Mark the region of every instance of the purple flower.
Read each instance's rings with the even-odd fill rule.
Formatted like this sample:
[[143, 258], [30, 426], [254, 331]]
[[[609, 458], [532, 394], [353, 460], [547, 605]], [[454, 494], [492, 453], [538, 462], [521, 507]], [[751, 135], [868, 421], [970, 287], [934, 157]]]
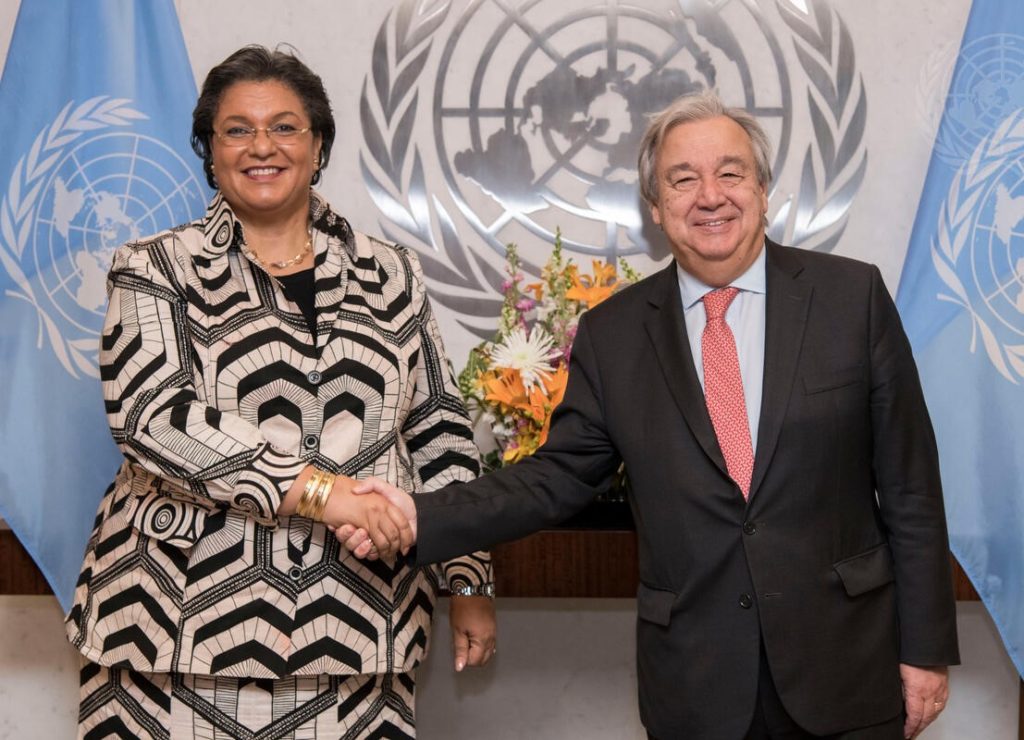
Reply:
[[524, 313], [529, 311], [534, 308], [536, 302], [532, 299], [527, 297], [523, 297], [515, 304], [516, 310]]

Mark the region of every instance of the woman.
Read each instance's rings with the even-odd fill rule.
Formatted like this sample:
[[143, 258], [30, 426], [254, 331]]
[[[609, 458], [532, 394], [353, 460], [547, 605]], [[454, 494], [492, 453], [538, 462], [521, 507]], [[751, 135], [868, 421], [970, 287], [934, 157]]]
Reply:
[[[293, 55], [254, 46], [242, 48], [208, 73], [193, 115], [192, 143], [216, 192], [204, 218], [119, 249], [112, 267], [101, 358], [104, 394], [111, 430], [126, 459], [101, 504], [67, 624], [69, 638], [83, 654], [80, 736], [217, 737], [402, 738], [414, 736], [414, 669], [424, 656], [437, 584], [453, 590], [451, 620], [457, 652], [456, 666], [485, 663], [493, 652], [495, 630], [489, 555], [481, 552], [430, 572], [407, 567], [404, 555], [387, 550], [389, 538], [409, 543], [406, 521], [381, 498], [365, 503], [349, 492], [353, 479], [375, 475], [416, 490], [429, 490], [476, 475], [478, 464], [466, 414], [453, 383], [414, 253], [358, 234], [312, 190], [328, 161], [336, 128], [321, 80]], [[365, 564], [347, 555], [328, 530], [344, 523], [369, 527], [382, 558]]]

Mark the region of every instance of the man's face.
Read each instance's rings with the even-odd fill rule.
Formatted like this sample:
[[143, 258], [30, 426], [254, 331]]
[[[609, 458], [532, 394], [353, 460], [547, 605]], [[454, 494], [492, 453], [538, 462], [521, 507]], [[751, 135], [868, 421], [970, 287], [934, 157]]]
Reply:
[[676, 125], [665, 136], [656, 159], [657, 201], [651, 208], [652, 219], [663, 228], [676, 259], [685, 270], [713, 288], [726, 285], [744, 272], [756, 259], [764, 243], [764, 217], [767, 210], [767, 192], [758, 181], [753, 150], [749, 137], [741, 126], [726, 116]]

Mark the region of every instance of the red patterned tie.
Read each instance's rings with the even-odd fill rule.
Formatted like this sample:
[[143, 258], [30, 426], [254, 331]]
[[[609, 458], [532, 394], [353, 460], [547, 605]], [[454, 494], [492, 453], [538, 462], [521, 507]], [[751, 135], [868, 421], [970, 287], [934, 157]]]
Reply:
[[706, 404], [729, 474], [742, 490], [744, 498], [748, 498], [754, 460], [747, 413], [735, 339], [725, 319], [725, 313], [740, 289], [729, 287], [712, 291], [703, 297], [707, 320], [702, 336], [702, 355]]

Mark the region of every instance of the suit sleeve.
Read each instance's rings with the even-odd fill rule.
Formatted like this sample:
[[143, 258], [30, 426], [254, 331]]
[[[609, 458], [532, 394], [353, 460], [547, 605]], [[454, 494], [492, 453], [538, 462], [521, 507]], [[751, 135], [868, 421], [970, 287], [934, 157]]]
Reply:
[[959, 664], [949, 549], [936, 443], [912, 353], [897, 312], [877, 268], [872, 268], [870, 311], [871, 409], [873, 439], [873, 468], [880, 509], [893, 556], [900, 632], [900, 661], [921, 667]]
[[430, 494], [416, 497], [418, 528], [417, 563], [428, 563], [521, 537], [544, 527], [553, 525], [576, 513], [595, 497], [600, 487], [618, 467], [619, 457], [609, 437], [602, 412], [599, 364], [589, 333], [589, 322], [584, 314], [573, 347], [569, 376], [565, 397], [554, 414], [548, 440], [533, 456], [469, 483], [452, 485]]

